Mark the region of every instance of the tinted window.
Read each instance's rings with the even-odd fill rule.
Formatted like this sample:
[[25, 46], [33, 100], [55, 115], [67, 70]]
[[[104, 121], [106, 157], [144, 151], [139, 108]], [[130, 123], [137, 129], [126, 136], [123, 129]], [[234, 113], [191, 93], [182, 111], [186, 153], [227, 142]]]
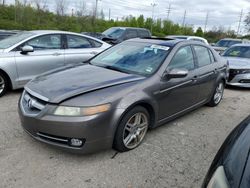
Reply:
[[146, 37], [150, 37], [150, 35], [148, 31], [146, 30], [138, 30], [139, 37], [143, 38]]
[[55, 49], [61, 49], [61, 35], [43, 35], [45, 36], [40, 36], [30, 40], [23, 45], [28, 45], [33, 47], [35, 51], [36, 50], [40, 50]]
[[126, 31], [126, 39], [129, 39], [139, 37], [137, 35], [137, 31], [135, 30], [130, 30], [132, 29]]
[[194, 46], [194, 47], [198, 61], [199, 67], [205, 66], [210, 64], [211, 62], [210, 56], [209, 52], [207, 48], [202, 46]]
[[224, 56], [235, 57], [250, 58], [250, 46], [234, 46], [236, 47], [232, 47], [227, 50], [223, 55]]
[[92, 47], [97, 48], [102, 46], [102, 43], [99, 42], [95, 40], [89, 39], [87, 39], [91, 42], [92, 46]]
[[233, 45], [243, 43], [241, 41], [233, 40], [226, 40], [225, 39], [218, 41], [216, 44], [216, 46], [221, 47], [229, 47]]
[[173, 58], [170, 63], [168, 67], [169, 69], [178, 68], [186, 68], [184, 69], [190, 70], [194, 69], [194, 60], [192, 50], [190, 46], [185, 46], [187, 47], [183, 47], [180, 49], [178, 51]]
[[67, 41], [69, 50], [70, 49], [76, 49], [87, 48], [91, 48], [92, 46], [89, 40], [83, 37], [74, 35], [67, 35]]
[[169, 54], [170, 48], [166, 46], [162, 46], [143, 43], [126, 42], [115, 46], [102, 53], [92, 60], [90, 63], [97, 66], [105, 67], [111, 69], [117, 69], [121, 71], [142, 75], [150, 75], [154, 73], [164, 61], [168, 54]]
[[103, 34], [111, 38], [116, 39], [120, 38], [123, 34], [124, 34], [125, 30], [124, 28], [111, 28], [103, 32]]

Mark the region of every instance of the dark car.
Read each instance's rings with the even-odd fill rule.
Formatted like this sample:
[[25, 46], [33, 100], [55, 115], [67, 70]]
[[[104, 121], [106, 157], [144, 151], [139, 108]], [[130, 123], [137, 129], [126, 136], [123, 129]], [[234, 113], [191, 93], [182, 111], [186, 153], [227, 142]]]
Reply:
[[250, 115], [232, 131], [223, 144], [216, 155], [209, 170], [203, 183], [202, 188], [250, 188]]
[[53, 71], [38, 77], [27, 84], [19, 102], [19, 112], [23, 128], [35, 139], [66, 149], [85, 153], [112, 147], [119, 151], [127, 151], [135, 148], [142, 142], [148, 129], [156, 127], [199, 107], [205, 104], [212, 106], [218, 105], [222, 99], [226, 76], [227, 63], [212, 49], [203, 43], [191, 41], [149, 39], [131, 39], [108, 49], [91, 60], [86, 64], [75, 66]]
[[106, 36], [102, 34], [103, 33], [93, 32], [83, 32], [80, 34], [82, 34], [96, 38], [101, 40]]
[[13, 35], [17, 34], [18, 32], [19, 31], [14, 31], [0, 30], [0, 40], [2, 40]]
[[102, 40], [108, 43], [113, 44], [117, 44], [129, 39], [136, 38], [146, 38], [151, 37], [151, 34], [149, 30], [147, 29], [142, 28], [126, 27], [112, 27], [102, 33], [105, 37], [102, 38]]

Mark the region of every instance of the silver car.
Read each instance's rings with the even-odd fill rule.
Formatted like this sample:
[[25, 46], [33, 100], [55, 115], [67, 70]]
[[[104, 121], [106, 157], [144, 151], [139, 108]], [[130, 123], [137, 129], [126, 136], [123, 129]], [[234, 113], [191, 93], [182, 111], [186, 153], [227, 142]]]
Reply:
[[228, 85], [250, 88], [250, 44], [236, 44], [238, 45], [234, 45], [224, 52], [222, 56], [223, 56], [228, 60], [229, 68], [229, 74], [227, 82]]
[[95, 55], [110, 47], [110, 45], [100, 40], [80, 34], [60, 31], [25, 31], [7, 38], [1, 41], [0, 42], [0, 96], [4, 95], [8, 88], [13, 89], [21, 88], [30, 80], [40, 74], [50, 70], [71, 64], [75, 64], [86, 61]]

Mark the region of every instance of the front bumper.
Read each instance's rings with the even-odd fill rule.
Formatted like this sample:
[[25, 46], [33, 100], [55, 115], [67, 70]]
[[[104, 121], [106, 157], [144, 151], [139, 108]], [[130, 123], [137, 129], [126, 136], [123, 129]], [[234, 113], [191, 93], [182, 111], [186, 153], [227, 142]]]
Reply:
[[[109, 110], [111, 111], [100, 114], [92, 116], [78, 117], [64, 117], [51, 115], [47, 115], [42, 113], [36, 116], [31, 116], [27, 115], [22, 106], [20, 98], [19, 105], [19, 114], [22, 126], [27, 133], [37, 140], [60, 148], [67, 151], [75, 153], [92, 153], [97, 151], [111, 148], [113, 143], [113, 137], [116, 125], [115, 117], [120, 117], [115, 115], [120, 111]], [[71, 146], [69, 141], [73, 138], [79, 139], [83, 141], [83, 145], [80, 147], [75, 147]]]
[[231, 79], [227, 81], [227, 85], [235, 86], [240, 87], [250, 88], [250, 73], [246, 73], [248, 74], [238, 74], [236, 75]]

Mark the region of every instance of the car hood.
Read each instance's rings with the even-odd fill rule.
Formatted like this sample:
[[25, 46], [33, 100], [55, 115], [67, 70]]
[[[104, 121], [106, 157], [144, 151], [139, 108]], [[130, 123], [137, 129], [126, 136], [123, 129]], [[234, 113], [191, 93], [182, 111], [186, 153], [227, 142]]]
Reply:
[[117, 85], [144, 79], [145, 77], [129, 74], [122, 73], [120, 72], [107, 69], [101, 67], [93, 66], [88, 64], [86, 65], [76, 66], [72, 67], [68, 67], [60, 70], [56, 70], [40, 76], [34, 79], [27, 84], [25, 88], [30, 94], [47, 101], [51, 103], [59, 103], [68, 99], [75, 96], [89, 92]]
[[232, 57], [225, 57], [228, 61], [230, 70], [231, 69], [250, 69], [250, 59], [246, 58]]

